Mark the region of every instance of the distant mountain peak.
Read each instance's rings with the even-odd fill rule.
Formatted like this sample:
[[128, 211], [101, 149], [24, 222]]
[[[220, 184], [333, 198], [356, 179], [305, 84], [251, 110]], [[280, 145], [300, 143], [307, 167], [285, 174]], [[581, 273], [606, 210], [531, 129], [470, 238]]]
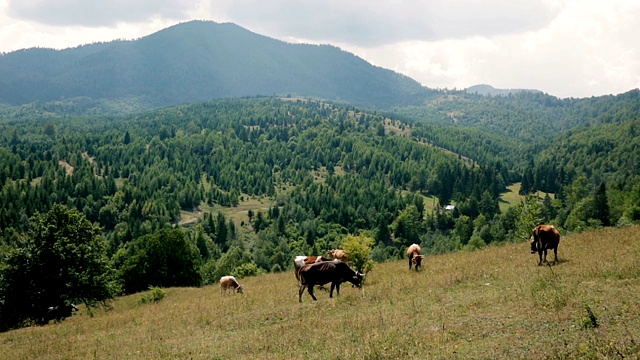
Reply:
[[432, 91], [407, 76], [371, 64], [353, 54], [332, 46], [288, 43], [252, 32], [233, 23], [219, 23], [212, 21], [195, 20], [174, 25], [136, 40], [91, 44], [62, 51], [18, 51], [0, 56], [0, 103], [19, 105], [37, 101], [48, 102], [82, 97], [108, 100], [137, 98], [154, 107], [223, 98], [264, 95], [292, 95], [341, 101], [368, 108], [386, 108], [405, 105], [419, 105]]

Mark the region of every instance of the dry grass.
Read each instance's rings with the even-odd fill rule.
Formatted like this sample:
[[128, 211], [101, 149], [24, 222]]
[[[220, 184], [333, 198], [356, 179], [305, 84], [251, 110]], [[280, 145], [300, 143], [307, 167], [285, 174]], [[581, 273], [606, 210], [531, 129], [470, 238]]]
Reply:
[[[141, 294], [118, 298], [112, 311], [97, 311], [92, 318], [85, 310], [61, 323], [21, 329], [0, 334], [0, 357], [11, 359], [322, 359], [508, 359], [615, 358], [640, 356], [640, 226], [622, 229], [608, 229], [572, 235], [562, 239], [559, 250], [560, 262], [554, 266], [537, 266], [537, 255], [530, 255], [527, 243], [491, 246], [483, 250], [428, 257], [421, 272], [409, 271], [405, 261], [378, 264], [368, 276], [364, 291], [344, 285], [340, 296], [329, 299], [327, 292], [317, 290], [318, 301], [314, 302], [304, 293], [302, 304], [298, 303], [296, 281], [291, 271], [241, 279], [246, 289], [243, 295], [221, 296], [217, 286], [166, 289], [166, 297], [156, 304], [138, 304]], [[598, 327], [589, 327], [585, 304], [593, 311]]]

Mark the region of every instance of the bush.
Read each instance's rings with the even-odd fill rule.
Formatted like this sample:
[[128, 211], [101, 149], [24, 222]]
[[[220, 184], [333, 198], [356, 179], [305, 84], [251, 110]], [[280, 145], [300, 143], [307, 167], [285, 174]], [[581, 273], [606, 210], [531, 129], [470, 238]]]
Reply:
[[245, 263], [235, 268], [231, 271], [231, 275], [239, 279], [240, 278], [259, 275], [264, 273], [264, 270], [260, 269], [256, 264], [251, 262], [252, 263]]
[[365, 273], [369, 272], [373, 268], [374, 262], [370, 258], [372, 251], [372, 246], [374, 242], [373, 238], [362, 235], [356, 236], [352, 235], [348, 235], [343, 241], [341, 246], [343, 250], [345, 250], [350, 261], [358, 272]]
[[126, 293], [132, 293], [144, 290], [151, 286], [171, 287], [176, 286], [200, 286], [202, 281], [199, 269], [200, 256], [197, 248], [191, 243], [180, 229], [165, 229], [152, 234], [146, 235], [133, 241], [115, 255], [115, 263], [120, 264], [119, 275]]
[[165, 297], [165, 291], [158, 287], [150, 286], [149, 289], [151, 292], [151, 294], [142, 296], [139, 301], [142, 304], [144, 304], [152, 302], [157, 302], [161, 300]]

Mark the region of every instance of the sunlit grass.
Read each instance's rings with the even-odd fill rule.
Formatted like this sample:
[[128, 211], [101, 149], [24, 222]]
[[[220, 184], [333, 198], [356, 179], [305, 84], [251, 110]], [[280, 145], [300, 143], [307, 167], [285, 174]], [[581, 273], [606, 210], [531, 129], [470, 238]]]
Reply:
[[[217, 285], [198, 288], [168, 288], [163, 299], [155, 303], [142, 304], [139, 300], [149, 292], [118, 298], [110, 311], [96, 310], [92, 318], [85, 309], [61, 323], [16, 330], [0, 334], [0, 354], [6, 359], [157, 359], [178, 358], [201, 359], [375, 359], [604, 358], [637, 357], [640, 348], [640, 226], [622, 229], [608, 229], [562, 237], [559, 249], [559, 263], [554, 266], [537, 266], [537, 255], [530, 255], [527, 243], [499, 245], [473, 252], [463, 252], [427, 257], [420, 272], [409, 271], [404, 260], [379, 264], [369, 273], [363, 290], [344, 285], [340, 296], [330, 299], [327, 292], [316, 290], [317, 303], [305, 293], [302, 304], [298, 303], [296, 281], [292, 271], [241, 279], [246, 293], [221, 297]], [[592, 312], [598, 327], [585, 327], [586, 305]]]

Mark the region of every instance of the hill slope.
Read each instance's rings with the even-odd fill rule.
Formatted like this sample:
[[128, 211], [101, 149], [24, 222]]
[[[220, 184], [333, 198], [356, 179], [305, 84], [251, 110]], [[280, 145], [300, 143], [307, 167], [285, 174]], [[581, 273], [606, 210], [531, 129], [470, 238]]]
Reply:
[[612, 358], [636, 356], [640, 350], [640, 304], [636, 295], [640, 281], [640, 227], [630, 227], [571, 235], [563, 238], [559, 250], [560, 262], [554, 267], [536, 266], [537, 257], [528, 253], [528, 243], [516, 243], [475, 251], [428, 257], [421, 272], [408, 271], [405, 261], [378, 264], [369, 275], [363, 291], [344, 285], [340, 297], [332, 299], [319, 289], [317, 303], [304, 293], [302, 305], [298, 303], [295, 279], [291, 272], [241, 279], [246, 288], [245, 294], [221, 297], [217, 285], [200, 288], [167, 289], [167, 297], [155, 304], [138, 304], [139, 294], [117, 299], [111, 311], [95, 313], [92, 318], [84, 311], [60, 324], [27, 328], [0, 334], [0, 351], [9, 358], [248, 358], [272, 359], [289, 358], [392, 358], [396, 359], [455, 358]]
[[362, 59], [330, 45], [290, 44], [253, 33], [234, 24], [196, 21], [192, 21], [171, 27], [134, 41], [118, 41], [88, 45], [59, 51], [48, 49], [30, 49], [17, 51], [0, 56], [0, 102], [17, 105], [39, 101], [44, 102], [79, 97], [114, 100], [135, 98], [147, 107], [162, 106], [219, 98], [280, 94], [290, 94], [346, 101], [360, 106], [383, 107], [419, 103], [429, 91], [414, 80], [389, 70], [373, 66]]

